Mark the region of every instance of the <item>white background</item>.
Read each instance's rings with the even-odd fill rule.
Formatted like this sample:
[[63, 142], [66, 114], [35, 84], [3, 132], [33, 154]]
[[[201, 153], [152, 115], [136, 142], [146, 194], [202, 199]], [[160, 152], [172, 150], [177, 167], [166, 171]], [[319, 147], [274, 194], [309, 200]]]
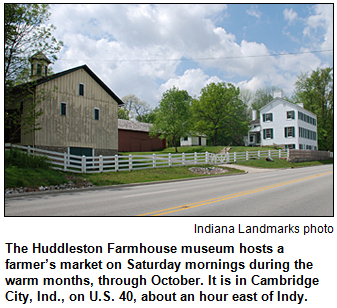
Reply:
[[[114, 305], [118, 307], [129, 306], [153, 307], [174, 305], [200, 305], [205, 303], [199, 302], [199, 292], [208, 293], [229, 294], [226, 302], [209, 302], [206, 304], [218, 307], [225, 305], [231, 307], [253, 305], [249, 307], [284, 307], [284, 305], [297, 305], [298, 301], [286, 303], [277, 302], [274, 294], [274, 301], [263, 302], [260, 295], [280, 291], [284, 293], [304, 293], [305, 302], [300, 305], [307, 307], [316, 307], [320, 305], [331, 308], [336, 302], [336, 233], [303, 235], [303, 226], [312, 224], [318, 226], [326, 224], [336, 227], [335, 218], [207, 218], [116, 218], [5, 218], [1, 218], [2, 250], [2, 277], [40, 277], [40, 286], [7, 286], [2, 278], [2, 307], [21, 307], [22, 302], [9, 302], [4, 298], [7, 290], [28, 293], [33, 300], [31, 307], [109, 306]], [[171, 254], [159, 255], [149, 254], [119, 255], [114, 253], [92, 254], [7, 254], [5, 242], [16, 242], [20, 246], [26, 245], [31, 253], [32, 242], [45, 245], [60, 244], [67, 241], [70, 245], [102, 245], [105, 251], [109, 242], [119, 245], [137, 245], [141, 243], [148, 246], [161, 245], [178, 246], [178, 252], [181, 245], [234, 245], [235, 254]], [[123, 270], [30, 270], [5, 270], [5, 261], [8, 257], [12, 261], [82, 261], [86, 258], [91, 261], [122, 261]], [[229, 270], [184, 270], [184, 261], [219, 261], [244, 261], [246, 266], [255, 259], [262, 261], [290, 261], [290, 270], [287, 274], [280, 270], [263, 270], [255, 271], [245, 268], [234, 273]], [[319, 278], [319, 285], [307, 289], [302, 286], [253, 286], [250, 282], [250, 277], [257, 274], [263, 277], [278, 277], [281, 273], [284, 277], [301, 276]], [[244, 228], [248, 225], [268, 225], [285, 226], [291, 224], [300, 227], [300, 234], [238, 234], [238, 223]], [[130, 257], [136, 261], [161, 261], [165, 258], [169, 261], [182, 261], [181, 269], [176, 273], [172, 270], [127, 270], [127, 261]], [[137, 277], [141, 275], [147, 279], [147, 285], [134, 289], [129, 286], [108, 287], [98, 285], [97, 277], [103, 274], [108, 277]], [[163, 277], [201, 277], [204, 286], [155, 286], [151, 284], [151, 278], [154, 274]], [[88, 276], [95, 286], [50, 286], [46, 287], [42, 285], [42, 277], [71, 277], [77, 274], [83, 278]], [[234, 226], [236, 234], [194, 234], [194, 224], [207, 226], [208, 224]], [[236, 286], [235, 282], [230, 286], [208, 286], [208, 275], [230, 277], [234, 282], [236, 275], [247, 278], [247, 286]], [[155, 294], [176, 293], [177, 302], [141, 302], [141, 295], [150, 291]], [[274, 250], [273, 254], [239, 254], [239, 243], [252, 246], [271, 245]], [[51, 293], [57, 289], [58, 298], [65, 298], [64, 304], [52, 302], [36, 302], [36, 292]], [[115, 298], [115, 302], [95, 302], [89, 300], [89, 292], [98, 290], [100, 295], [105, 291], [110, 291], [110, 295]], [[231, 298], [232, 294], [245, 294], [258, 292], [258, 302], [233, 302]], [[312, 262], [314, 266], [312, 270], [294, 270], [293, 262], [297, 259], [301, 259], [306, 262]], [[122, 291], [132, 290], [136, 303], [123, 302], [118, 299]], [[182, 303], [179, 298], [182, 293], [195, 293], [195, 302]], [[72, 294], [85, 294], [85, 302], [70, 302], [68, 298]], [[284, 246], [284, 254], [278, 254], [276, 250], [279, 245]]]

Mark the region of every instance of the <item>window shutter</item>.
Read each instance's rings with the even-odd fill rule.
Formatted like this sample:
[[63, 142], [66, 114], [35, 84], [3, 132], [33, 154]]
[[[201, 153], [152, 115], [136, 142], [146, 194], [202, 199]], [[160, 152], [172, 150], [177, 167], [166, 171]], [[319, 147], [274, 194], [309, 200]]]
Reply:
[[285, 138], [289, 137], [288, 136], [287, 131], [287, 127], [285, 127]]
[[293, 137], [295, 137], [295, 127], [293, 127]]
[[272, 123], [273, 119], [273, 113], [270, 113], [270, 120]]
[[271, 139], [273, 139], [273, 129], [271, 129]]
[[[263, 122], [265, 122], [266, 121], [266, 117], [264, 113], [263, 115]], [[265, 139], [265, 138], [264, 137], [264, 139]]]
[[263, 132], [263, 139], [266, 139], [266, 129], [264, 129]]

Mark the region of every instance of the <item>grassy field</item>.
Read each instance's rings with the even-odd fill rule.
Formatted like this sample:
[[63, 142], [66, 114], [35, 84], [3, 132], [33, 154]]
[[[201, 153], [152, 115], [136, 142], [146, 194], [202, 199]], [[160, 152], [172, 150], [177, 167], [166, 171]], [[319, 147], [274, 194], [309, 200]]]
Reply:
[[[178, 153], [203, 153], [207, 152], [215, 154], [217, 154], [225, 147], [223, 146], [187, 146], [185, 147], [178, 147]], [[165, 149], [160, 151], [146, 152], [121, 152], [120, 155], [124, 155], [126, 156], [130, 154], [134, 155], [138, 155], [167, 154], [169, 153], [174, 154], [175, 152], [175, 148], [171, 147]], [[233, 148], [232, 146], [230, 152], [235, 152], [256, 151], [260, 150], [262, 151], [271, 149], [272, 150], [279, 149], [276, 147], [250, 147], [238, 146], [234, 146]]]
[[[124, 184], [141, 183], [168, 180], [190, 178], [201, 177], [207, 175], [198, 175], [188, 170], [192, 165], [188, 166], [140, 170], [117, 172], [112, 172], [89, 174], [72, 174], [50, 169], [49, 170], [11, 167], [5, 169], [5, 188], [24, 187], [35, 188], [33, 187], [56, 185], [67, 183], [70, 176], [71, 176], [73, 182], [90, 182], [96, 186], [104, 186]], [[232, 168], [222, 168], [228, 170], [227, 174], [242, 173], [242, 171]], [[207, 167], [210, 165], [198, 166], [201, 167]]]
[[265, 159], [261, 159], [257, 160], [241, 161], [234, 164], [233, 165], [234, 169], [235, 168], [235, 164], [244, 166], [248, 166], [260, 168], [295, 168], [302, 167], [315, 166], [325, 164], [332, 164], [334, 160], [322, 161], [300, 162], [297, 163], [289, 162], [284, 159], [276, 159], [275, 158], [273, 162], [266, 161]]

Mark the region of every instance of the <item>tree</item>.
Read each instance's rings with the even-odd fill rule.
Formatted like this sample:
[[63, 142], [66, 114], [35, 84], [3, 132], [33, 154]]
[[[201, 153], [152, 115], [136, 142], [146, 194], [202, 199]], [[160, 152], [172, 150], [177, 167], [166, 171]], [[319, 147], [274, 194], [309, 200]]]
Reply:
[[140, 122], [144, 122], [143, 117], [145, 116], [152, 111], [152, 109], [150, 105], [146, 102], [145, 101], [141, 101], [138, 97], [133, 94], [131, 94], [121, 98], [124, 103], [123, 109], [124, 108], [129, 118], [136, 120]]
[[258, 117], [259, 115], [259, 109], [266, 105], [273, 100], [273, 92], [280, 90], [280, 89], [274, 86], [270, 87], [266, 86], [268, 87], [261, 88], [257, 90], [256, 90], [252, 104], [252, 109], [257, 110], [258, 112]]
[[129, 120], [128, 112], [122, 107], [119, 107], [118, 110], [118, 119]]
[[[33, 93], [32, 90], [34, 83], [27, 84], [30, 71], [29, 66], [29, 59], [33, 54], [42, 53], [54, 62], [56, 59], [56, 55], [60, 50], [62, 43], [56, 40], [51, 33], [55, 28], [53, 25], [47, 26], [43, 26], [49, 19], [50, 13], [48, 12], [49, 6], [45, 4], [5, 4], [5, 61], [4, 65], [5, 93], [5, 122], [6, 136], [8, 140], [12, 140], [16, 138], [20, 131], [24, 132], [39, 129], [39, 125], [36, 120], [44, 112], [37, 106], [47, 94], [45, 93]], [[26, 84], [19, 87], [14, 86], [25, 82]], [[25, 102], [24, 107], [21, 102]], [[27, 104], [28, 100], [31, 103]]]
[[22, 75], [22, 71], [27, 70], [29, 57], [38, 52], [42, 52], [44, 54], [52, 61], [56, 61], [56, 55], [60, 50], [63, 42], [58, 42], [52, 35], [52, 31], [56, 28], [52, 25], [44, 26], [50, 18], [49, 6], [45, 4], [5, 4], [5, 86], [11, 86], [15, 84], [17, 79], [20, 74]]
[[243, 136], [247, 134], [248, 128], [248, 123], [245, 111], [246, 106], [239, 98], [240, 90], [231, 84], [221, 83], [211, 83], [201, 90], [201, 96], [193, 101], [192, 106], [192, 111], [195, 123], [194, 128], [195, 132], [202, 133], [208, 136], [213, 143], [214, 146], [218, 145], [220, 141], [226, 144], [239, 144], [242, 142]]
[[150, 132], [151, 136], [159, 135], [159, 138], [165, 139], [175, 147], [175, 151], [178, 152], [178, 143], [180, 138], [185, 136], [190, 133], [191, 121], [190, 106], [192, 98], [187, 91], [183, 90], [174, 87], [170, 89], [163, 93], [162, 98], [157, 109], [154, 122]]
[[318, 146], [320, 150], [333, 150], [333, 96], [333, 68], [327, 68], [323, 69], [317, 68], [317, 70], [313, 71], [309, 77], [309, 73], [301, 73], [298, 77], [298, 79], [295, 84], [295, 94], [294, 98], [296, 103], [303, 103], [304, 108], [316, 114], [317, 116], [317, 124]]

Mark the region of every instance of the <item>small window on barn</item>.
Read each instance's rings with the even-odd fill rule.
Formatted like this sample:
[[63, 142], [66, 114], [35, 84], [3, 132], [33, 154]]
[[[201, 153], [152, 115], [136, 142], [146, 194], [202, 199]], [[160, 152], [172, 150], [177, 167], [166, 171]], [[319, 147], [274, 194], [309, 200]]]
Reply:
[[67, 104], [65, 102], [61, 102], [60, 107], [60, 115], [65, 116], [66, 116], [66, 110]]
[[79, 94], [80, 96], [84, 96], [84, 84], [80, 83], [79, 86]]
[[95, 120], [99, 120], [100, 118], [100, 109], [99, 108], [95, 108], [94, 111], [94, 118]]

